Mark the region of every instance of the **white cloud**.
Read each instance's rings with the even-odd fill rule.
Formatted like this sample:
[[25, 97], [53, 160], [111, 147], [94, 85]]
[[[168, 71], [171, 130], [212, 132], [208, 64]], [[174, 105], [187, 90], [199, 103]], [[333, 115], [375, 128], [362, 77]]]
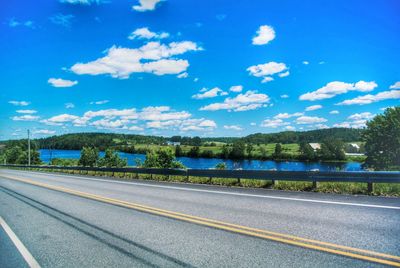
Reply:
[[240, 131], [244, 129], [238, 125], [224, 125], [224, 127], [223, 125], [224, 129], [231, 130]]
[[19, 101], [11, 100], [13, 101], [9, 101], [8, 103], [13, 105], [16, 106], [27, 106], [31, 103], [30, 102], [24, 101]]
[[23, 114], [34, 114], [38, 112], [35, 110], [18, 110], [15, 112]]
[[60, 78], [50, 78], [49, 80], [48, 78], [48, 83], [52, 85], [54, 87], [71, 87], [79, 83], [78, 82], [78, 81], [65, 80]]
[[200, 110], [207, 111], [225, 110], [238, 112], [239, 111], [255, 110], [263, 106], [264, 104], [269, 103], [270, 99], [268, 95], [259, 93], [256, 91], [248, 91], [245, 93], [240, 94], [233, 98], [226, 98], [223, 103], [213, 103], [200, 108]]
[[366, 126], [366, 122], [370, 119], [372, 119], [375, 115], [369, 112], [365, 112], [361, 113], [358, 113], [351, 115], [346, 119], [348, 120], [341, 123], [339, 123], [332, 125], [335, 127], [356, 128], [363, 128]]
[[297, 124], [311, 124], [327, 122], [327, 120], [325, 118], [309, 116], [301, 116], [297, 118], [296, 121]]
[[100, 105], [104, 104], [109, 103], [109, 100], [103, 100], [99, 101], [93, 101], [89, 103], [91, 104]]
[[71, 14], [69, 14], [65, 15], [61, 13], [58, 13], [49, 18], [51, 22], [55, 24], [60, 25], [66, 28], [70, 28], [72, 23], [72, 20], [75, 16]]
[[285, 129], [291, 131], [295, 130], [295, 127], [289, 125], [285, 127]]
[[289, 98], [289, 95], [285, 94], [284, 94], [279, 97], [283, 98]]
[[304, 65], [308, 65], [309, 63], [309, 61], [304, 61], [302, 62]]
[[62, 114], [60, 115], [54, 116], [46, 120], [46, 122], [57, 124], [68, 122], [74, 121], [75, 120], [79, 118], [79, 116], [72, 115], [68, 114]]
[[250, 66], [250, 67], [246, 68], [250, 75], [257, 77], [263, 77], [262, 83], [268, 82], [273, 80], [272, 76], [277, 74], [281, 77], [283, 77], [289, 75], [288, 69], [286, 65], [283, 63], [272, 62], [268, 62], [268, 63]]
[[40, 118], [39, 116], [35, 116], [28, 114], [20, 116], [15, 116], [11, 118], [12, 120], [17, 121], [36, 121]]
[[243, 86], [241, 85], [237, 85], [235, 86], [231, 86], [229, 90], [232, 92], [241, 92], [243, 90]]
[[223, 96], [228, 94], [219, 88], [217, 87], [216, 87], [209, 90], [207, 88], [203, 88], [203, 89], [199, 91], [204, 93], [199, 93], [192, 96], [193, 99], [198, 99], [213, 98], [219, 96]]
[[72, 5], [77, 5], [82, 4], [80, 5], [85, 5], [98, 4], [105, 3], [108, 1], [100, 0], [59, 0], [59, 2], [63, 3], [74, 4]]
[[356, 83], [347, 83], [338, 81], [334, 81], [327, 84], [323, 87], [315, 91], [306, 93], [299, 97], [300, 100], [307, 100], [312, 101], [332, 98], [337, 95], [346, 93], [349, 91], [355, 91], [366, 92], [371, 91], [377, 87], [377, 84], [373, 81], [370, 82], [360, 81]]
[[132, 131], [143, 131], [144, 129], [144, 128], [137, 126], [130, 126], [128, 129]]
[[281, 119], [265, 119], [261, 124], [262, 127], [275, 128], [283, 126], [286, 126], [290, 124], [291, 123], [285, 122]]
[[139, 5], [135, 5], [131, 8], [136, 11], [142, 12], [155, 10], [156, 7], [158, 3], [162, 2], [164, 0], [138, 0]]
[[266, 25], [261, 25], [263, 26], [260, 26], [256, 33], [256, 36], [253, 37], [252, 42], [253, 45], [263, 45], [267, 44], [275, 38], [275, 33], [274, 29], [270, 26]]
[[255, 122], [251, 122], [250, 125], [252, 126], [256, 126], [257, 124]]
[[322, 108], [322, 106], [320, 105], [314, 105], [306, 107], [306, 109], [304, 110], [308, 111], [312, 111], [317, 110]]
[[337, 110], [333, 110], [328, 113], [332, 114], [339, 114], [339, 111]]
[[287, 113], [280, 113], [275, 116], [274, 115], [274, 119], [285, 119], [293, 117], [298, 117], [303, 115], [303, 113], [298, 112], [296, 113], [291, 114]]
[[400, 81], [399, 81], [394, 84], [390, 86], [390, 89], [400, 89]]
[[177, 78], [181, 78], [179, 79], [183, 78], [186, 78], [190, 75], [186, 72], [184, 72], [182, 73], [178, 75], [177, 74]]
[[65, 108], [68, 109], [74, 108], [76, 106], [72, 103], [65, 103]]
[[132, 49], [113, 46], [106, 51], [106, 56], [87, 63], [76, 63], [71, 68], [72, 71], [77, 74], [88, 74], [92, 75], [109, 74], [115, 78], [129, 78], [130, 74], [135, 73], [152, 73], [157, 75], [174, 74], [178, 74], [186, 71], [189, 65], [187, 60], [172, 58], [171, 57], [185, 53], [189, 51], [199, 51], [203, 49], [195, 43], [190, 41], [184, 41], [180, 42], [173, 42], [167, 45], [161, 44], [158, 42], [150, 42], [139, 48]]
[[169, 37], [169, 33], [165, 32], [160, 32], [158, 33], [150, 31], [147, 27], [142, 27], [144, 28], [139, 28], [132, 32], [128, 37], [128, 39], [132, 40], [137, 39], [163, 39]]
[[389, 91], [384, 91], [374, 95], [370, 94], [362, 96], [357, 97], [353, 99], [346, 100], [336, 104], [337, 105], [363, 105], [390, 99], [400, 99], [400, 90], [393, 90]]
[[53, 130], [43, 129], [41, 130], [37, 130], [33, 131], [33, 134], [39, 134], [48, 135], [52, 135], [56, 133], [57, 132]]
[[289, 76], [290, 72], [289, 71], [285, 71], [287, 72], [279, 73], [278, 76], [282, 78], [282, 77], [286, 77]]

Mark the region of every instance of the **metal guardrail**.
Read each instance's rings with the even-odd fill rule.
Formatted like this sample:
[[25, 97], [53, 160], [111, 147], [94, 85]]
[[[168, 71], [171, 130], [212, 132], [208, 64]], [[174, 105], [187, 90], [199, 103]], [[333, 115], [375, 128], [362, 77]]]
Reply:
[[400, 172], [368, 171], [349, 172], [337, 171], [332, 172], [328, 171], [281, 171], [259, 170], [229, 170], [207, 169], [169, 169], [147, 168], [129, 168], [131, 167], [121, 168], [91, 167], [74, 166], [49, 166], [33, 165], [29, 166], [23, 165], [12, 165], [0, 165], [0, 167], [19, 168], [25, 168], [63, 170], [92, 171], [99, 172], [115, 172], [141, 174], [160, 175], [174, 176], [220, 178], [253, 179], [263, 180], [282, 181], [304, 181], [313, 182], [313, 186], [317, 188], [317, 182], [355, 182], [368, 183], [368, 191], [373, 191], [373, 183], [400, 183]]

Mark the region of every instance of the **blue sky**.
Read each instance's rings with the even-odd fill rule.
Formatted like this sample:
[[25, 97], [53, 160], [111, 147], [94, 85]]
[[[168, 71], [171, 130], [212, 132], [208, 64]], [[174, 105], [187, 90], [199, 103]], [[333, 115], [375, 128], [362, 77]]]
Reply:
[[399, 105], [400, 95], [400, 5], [398, 1], [264, 1], [222, 1], [134, 0], [128, 1], [58, 0], [20, 1], [16, 0], [1, 4], [0, 15], [0, 68], [1, 72], [0, 113], [0, 139], [25, 138], [28, 127], [36, 137], [67, 133], [91, 131], [163, 135], [240, 136], [258, 132], [275, 132], [285, 130], [305, 130], [337, 126], [361, 128], [366, 121], [387, 107]]

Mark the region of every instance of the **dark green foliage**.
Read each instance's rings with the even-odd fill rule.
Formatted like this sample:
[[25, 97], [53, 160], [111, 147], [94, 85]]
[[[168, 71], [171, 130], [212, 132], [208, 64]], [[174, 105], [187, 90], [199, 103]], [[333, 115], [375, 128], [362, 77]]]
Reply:
[[204, 150], [200, 153], [200, 157], [207, 158], [212, 158], [216, 156], [214, 154], [213, 151], [209, 150]]
[[[5, 162], [8, 164], [19, 164], [24, 165], [28, 164], [28, 152], [27, 147], [23, 147], [19, 146], [20, 145], [25, 145], [24, 142], [20, 142], [22, 143], [14, 143], [14, 146], [10, 147], [11, 146], [7, 146], [5, 150], [3, 151], [2, 164]], [[31, 147], [30, 154], [30, 161], [31, 165], [37, 165], [42, 163], [40, 159], [40, 155], [38, 151], [34, 148]]]
[[321, 129], [301, 132], [299, 131], [288, 131], [276, 133], [271, 133], [267, 134], [259, 133], [250, 135], [242, 138], [246, 143], [260, 144], [277, 143], [289, 144], [287, 143], [299, 143], [308, 142], [306, 143], [315, 142], [320, 143], [328, 137], [335, 139], [339, 139], [344, 142], [348, 142], [357, 141], [361, 140], [361, 135], [363, 130], [359, 129], [343, 128], [331, 128], [329, 129]]
[[179, 145], [178, 144], [175, 148], [175, 156], [178, 157], [183, 156], [183, 152], [181, 146]]
[[252, 157], [252, 153], [254, 149], [254, 148], [253, 144], [250, 143], [246, 145], [246, 149], [247, 157], [250, 158]]
[[282, 145], [279, 143], [278, 142], [275, 146], [275, 149], [273, 155], [274, 158], [279, 159], [282, 157]]
[[174, 152], [169, 148], [160, 148], [159, 150], [155, 151], [151, 151], [146, 154], [146, 158], [143, 164], [143, 167], [148, 168], [184, 168], [183, 164], [178, 161], [176, 161], [174, 154]]
[[302, 159], [307, 160], [315, 160], [316, 158], [316, 154], [313, 149], [309, 144], [309, 143], [304, 142], [300, 144], [300, 151], [301, 155], [300, 155]]
[[363, 136], [365, 142], [365, 149], [367, 154], [366, 165], [377, 170], [383, 170], [400, 169], [400, 106], [386, 109], [383, 115], [378, 115], [367, 123], [367, 128]]
[[91, 147], [83, 147], [81, 151], [80, 160], [79, 158], [78, 164], [81, 166], [85, 166], [92, 167], [97, 166], [97, 165], [99, 158], [99, 151], [97, 148]]
[[317, 154], [320, 160], [345, 160], [346, 158], [344, 150], [344, 143], [338, 139], [334, 139], [330, 138], [331, 139], [326, 139], [321, 145], [321, 149], [317, 151]]
[[127, 160], [125, 159], [120, 158], [120, 157], [117, 152], [112, 149], [107, 149], [103, 158], [101, 158], [98, 162], [98, 166], [103, 167], [114, 167], [118, 168], [127, 166]]
[[195, 146], [191, 148], [187, 154], [188, 157], [192, 157], [195, 158], [200, 156], [200, 147], [196, 146]]
[[221, 158], [226, 159], [228, 159], [230, 155], [231, 150], [230, 149], [228, 145], [223, 145], [222, 147]]
[[231, 159], [241, 159], [245, 158], [245, 155], [246, 145], [243, 140], [238, 140], [233, 143], [232, 149], [229, 156], [230, 156]]

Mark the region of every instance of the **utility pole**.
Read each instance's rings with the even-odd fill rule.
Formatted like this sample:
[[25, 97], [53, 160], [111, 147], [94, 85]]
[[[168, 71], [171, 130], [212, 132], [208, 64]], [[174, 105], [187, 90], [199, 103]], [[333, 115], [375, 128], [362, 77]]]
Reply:
[[28, 128], [27, 132], [28, 136], [28, 165], [29, 167], [31, 162], [30, 143], [30, 131]]

